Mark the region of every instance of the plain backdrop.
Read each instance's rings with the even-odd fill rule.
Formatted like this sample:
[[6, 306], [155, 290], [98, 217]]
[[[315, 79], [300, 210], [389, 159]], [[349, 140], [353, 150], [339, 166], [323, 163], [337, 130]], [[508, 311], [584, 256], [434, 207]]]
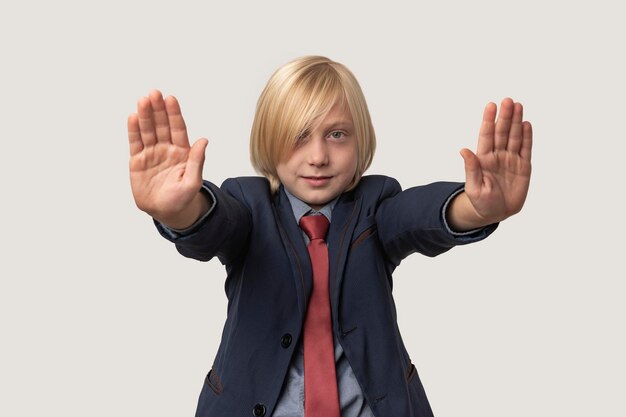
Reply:
[[178, 97], [193, 140], [205, 135], [209, 140], [204, 176], [218, 184], [228, 177], [254, 174], [248, 159], [248, 140], [257, 98], [273, 70], [292, 59], [307, 54], [325, 55], [348, 66], [358, 78], [366, 95], [379, 142], [375, 161], [368, 172], [394, 176], [406, 187], [442, 180], [464, 180], [460, 148], [475, 146], [484, 104], [509, 96], [522, 103], [535, 131], [532, 185], [523, 213], [508, 220], [487, 241], [455, 249], [434, 259], [416, 255], [405, 260], [396, 271], [394, 292], [403, 337], [438, 417], [626, 416], [625, 306], [624, 229], [625, 79], [624, 41], [626, 34], [621, 2], [509, 1], [294, 1], [232, 2], [148, 1], [98, 2], [58, 0], [5, 3], [0, 7], [1, 239], [0, 264], [0, 416], [192, 416], [203, 381], [217, 349], [225, 316], [224, 271], [217, 259], [205, 264], [184, 258], [156, 232], [150, 218], [135, 207], [129, 186], [126, 117], [136, 109], [137, 99], [154, 87]]

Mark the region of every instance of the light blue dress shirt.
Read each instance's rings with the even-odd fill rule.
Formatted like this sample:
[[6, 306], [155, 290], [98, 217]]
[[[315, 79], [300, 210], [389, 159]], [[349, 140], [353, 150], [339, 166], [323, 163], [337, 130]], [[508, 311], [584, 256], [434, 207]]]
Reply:
[[[334, 338], [334, 347], [337, 381], [341, 412], [342, 417], [375, 417], [366, 402], [361, 389], [341, 346]], [[272, 417], [304, 417], [304, 356], [302, 339], [300, 339], [292, 357], [291, 363]], [[332, 212], [338, 198], [332, 201], [318, 211], [314, 210], [285, 189], [293, 211], [297, 225], [302, 217], [308, 215], [323, 215], [331, 222]], [[308, 244], [308, 236], [303, 231], [302, 235], [304, 240]]]

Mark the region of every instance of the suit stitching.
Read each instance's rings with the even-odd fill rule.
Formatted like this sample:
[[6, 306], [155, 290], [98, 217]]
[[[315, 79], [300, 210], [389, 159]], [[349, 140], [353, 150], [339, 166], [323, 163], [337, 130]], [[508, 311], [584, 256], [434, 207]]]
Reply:
[[365, 240], [373, 234], [374, 234], [377, 229], [377, 225], [372, 225], [367, 229], [360, 234], [355, 241], [351, 244], [350, 251], [354, 250], [357, 247]]
[[[239, 179], [235, 178], [231, 181], [236, 184], [239, 190], [239, 194], [240, 194], [242, 198], [241, 200], [234, 195], [230, 192], [225, 192], [227, 195], [242, 205], [246, 209], [249, 216], [250, 223], [251, 227], [253, 222], [252, 217], [250, 210], [250, 205], [245, 197], [246, 195], [241, 184]], [[225, 264], [233, 265], [238, 259], [244, 259], [247, 252], [248, 252], [250, 239], [244, 239], [248, 243], [243, 245], [238, 249], [238, 253], [233, 255], [232, 259], [229, 261], [226, 256], [222, 255]], [[234, 221], [227, 217], [226, 221], [231, 225], [235, 225], [239, 222]], [[216, 255], [220, 256], [220, 251], [216, 250]], [[217, 204], [217, 200], [214, 196], [214, 203]], [[248, 236], [250, 235], [250, 231], [248, 231]], [[228, 179], [224, 182], [228, 181]]]
[[[341, 237], [338, 250], [337, 251], [338, 255], [342, 253], [341, 247], [342, 248], [345, 240], [345, 236], [347, 232], [348, 227], [351, 223], [354, 217], [356, 210], [357, 206], [356, 202], [355, 202], [351, 213], [341, 233]], [[337, 256], [334, 267], [334, 270], [330, 277], [332, 281], [333, 286], [335, 286], [337, 282], [337, 273], [341, 256]], [[337, 315], [339, 315], [339, 305], [337, 305]], [[340, 325], [338, 316], [336, 321], [339, 327]], [[349, 331], [350, 332], [357, 327]], [[344, 333], [344, 335], [348, 333]]]
[[[337, 253], [341, 254], [342, 253], [341, 249], [345, 240], [345, 236], [348, 228], [354, 217], [356, 210], [357, 204], [355, 202], [351, 213], [342, 231], [340, 243], [338, 248]], [[333, 285], [335, 285], [337, 280], [336, 276], [341, 256], [337, 256], [334, 267], [334, 271], [332, 275], [333, 281]]]
[[348, 330], [342, 332], [342, 337], [344, 337], [348, 335], [350, 333], [354, 331], [359, 327], [357, 326], [354, 327]]
[[293, 246], [293, 244], [286, 233], [278, 219], [276, 219], [276, 223], [282, 236], [288, 244], [289, 248], [291, 251], [295, 260], [296, 260], [296, 264], [300, 273], [300, 277], [303, 296], [303, 300], [304, 306], [303, 314], [307, 314], [306, 313], [308, 302], [306, 295], [303, 271], [299, 261], [299, 258]]
[[[217, 375], [216, 371], [212, 368], [207, 375], [205, 379], [206, 384], [211, 388], [211, 390], [215, 392], [215, 394], [220, 395], [223, 391], [223, 386], [218, 374]], [[215, 383], [211, 380], [214, 379]]]
[[[338, 248], [337, 253], [341, 253], [341, 249], [345, 240], [345, 236], [349, 225], [354, 217], [355, 212], [356, 210], [357, 204], [355, 203], [352, 211], [349, 218], [344, 227], [342, 231], [340, 243]], [[335, 262], [335, 265], [333, 274], [333, 278], [336, 279], [336, 274], [338, 269], [340, 258], [340, 256], [338, 256]]]
[[407, 382], [409, 382], [414, 378], [417, 373], [415, 366], [411, 362], [410, 367], [407, 376]]

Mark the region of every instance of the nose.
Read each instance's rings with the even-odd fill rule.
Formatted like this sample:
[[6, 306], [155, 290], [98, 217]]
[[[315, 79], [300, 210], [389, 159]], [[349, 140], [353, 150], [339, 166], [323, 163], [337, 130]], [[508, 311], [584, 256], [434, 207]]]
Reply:
[[313, 139], [309, 141], [307, 150], [308, 154], [308, 164], [315, 166], [322, 166], [327, 165], [329, 161], [328, 146], [326, 141], [323, 137], [319, 137]]

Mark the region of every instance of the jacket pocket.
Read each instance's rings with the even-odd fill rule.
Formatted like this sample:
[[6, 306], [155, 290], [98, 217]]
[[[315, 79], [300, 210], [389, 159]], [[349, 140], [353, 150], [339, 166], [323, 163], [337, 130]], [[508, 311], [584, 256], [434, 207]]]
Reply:
[[377, 225], [373, 216], [370, 216], [363, 221], [359, 226], [358, 224], [354, 235], [356, 238], [351, 242], [350, 250], [354, 249], [371, 236], [376, 233], [377, 229]]
[[214, 369], [211, 369], [207, 375], [205, 379], [205, 382], [208, 386], [216, 395], [220, 395], [221, 394], [223, 390], [223, 386], [218, 374], [217, 373]]
[[411, 382], [412, 379], [417, 375], [417, 371], [414, 365], [415, 364], [410, 363], [409, 369], [407, 373], [407, 382]]
[[414, 365], [411, 362], [406, 375], [411, 400], [412, 408], [416, 417], [433, 417], [433, 413], [417, 371]]

